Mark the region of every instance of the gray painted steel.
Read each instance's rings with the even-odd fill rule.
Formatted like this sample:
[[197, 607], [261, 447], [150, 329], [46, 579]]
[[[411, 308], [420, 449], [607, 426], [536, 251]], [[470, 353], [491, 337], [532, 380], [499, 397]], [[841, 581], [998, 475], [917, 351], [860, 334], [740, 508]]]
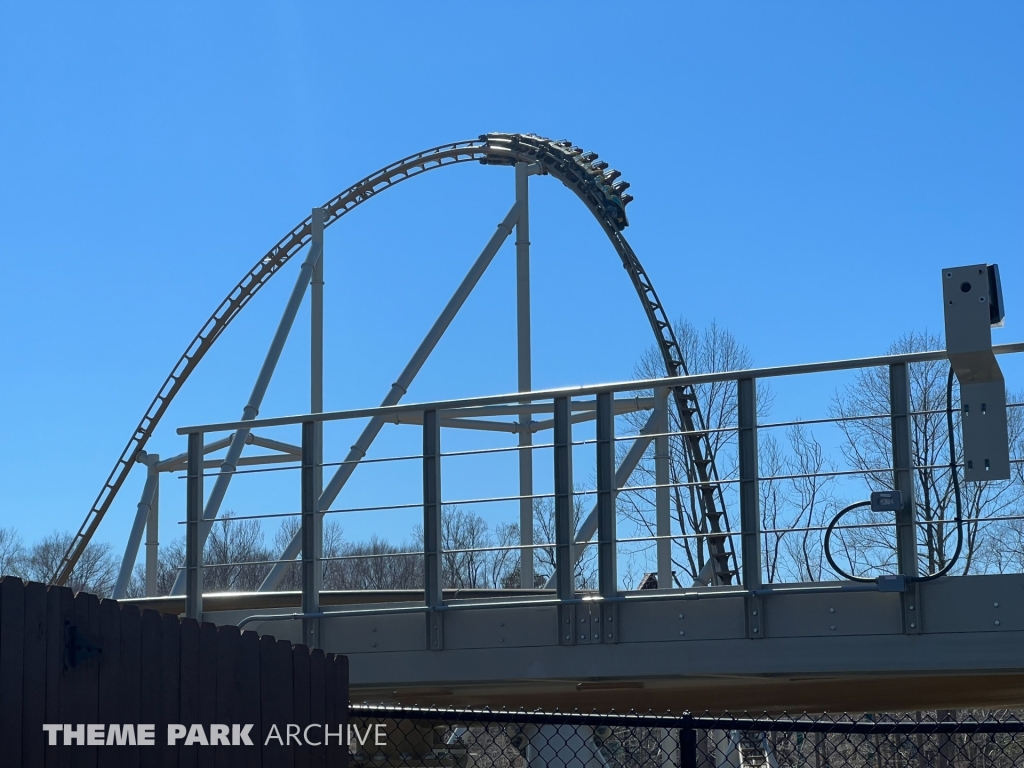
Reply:
[[616, 510], [617, 485], [616, 480], [615, 429], [613, 403], [614, 395], [610, 393], [598, 394], [596, 433], [596, 462], [598, 537], [597, 535], [599, 592], [602, 598], [615, 598], [618, 593]]
[[[242, 421], [250, 421], [256, 417], [272, 378], [311, 278], [314, 268], [322, 253], [322, 242], [311, 242], [310, 250], [300, 269], [282, 316], [246, 405], [243, 410]], [[204, 509], [201, 539], [205, 543], [227, 491], [250, 431], [247, 425], [236, 429]], [[184, 573], [179, 571], [170, 594], [181, 594], [185, 588]]]
[[[557, 630], [558, 603], [458, 610], [459, 601], [450, 601], [444, 613], [445, 652], [426, 654], [422, 644], [422, 616], [416, 613], [323, 618], [323, 649], [351, 656], [352, 682], [363, 698], [425, 703], [422, 692], [441, 685], [454, 693], [438, 701], [526, 702], [545, 691], [564, 705], [581, 700], [575, 684], [590, 681], [646, 681], [636, 705], [659, 689], [678, 689], [679, 702], [700, 688], [751, 692], [767, 684], [795, 690], [816, 680], [826, 684], [833, 701], [842, 702], [844, 689], [869, 676], [899, 675], [926, 678], [966, 675], [1019, 675], [1024, 672], [1024, 574], [949, 577], [921, 584], [919, 611], [925, 623], [921, 635], [904, 634], [900, 595], [834, 583], [780, 587], [762, 590], [764, 639], [755, 642], [748, 637], [744, 615], [747, 591], [731, 588], [680, 590], [653, 598], [641, 593], [628, 593], [616, 601], [588, 600], [573, 606], [588, 618], [609, 605], [616, 605], [617, 643], [577, 643], [567, 648]], [[247, 627], [290, 639], [299, 622], [248, 623]], [[216, 623], [236, 623], [248, 614], [242, 610], [205, 615]], [[629, 690], [611, 691], [626, 702]]]
[[[317, 449], [318, 425], [313, 422], [303, 422], [302, 427], [301, 504], [300, 528], [299, 532], [302, 548], [300, 568], [301, 578], [302, 610], [303, 614], [315, 614], [320, 612], [319, 596], [320, 574], [322, 564], [319, 556], [320, 524], [322, 517], [319, 513], [318, 504], [317, 472], [320, 467], [317, 461]], [[312, 618], [303, 619], [303, 643], [311, 648], [319, 648], [319, 620]]]
[[202, 622], [203, 577], [202, 566], [204, 541], [201, 530], [204, 493], [204, 482], [202, 463], [204, 437], [202, 433], [193, 433], [188, 436], [188, 461], [186, 485], [186, 559], [184, 573], [186, 605], [185, 616]]
[[[519, 203], [515, 202], [443, 310], [382, 402], [382, 407], [391, 406], [399, 401], [406, 393], [413, 380], [512, 230], [520, 209]], [[366, 426], [340, 466], [325, 487], [320, 499], [320, 509], [329, 508], [367, 451], [386, 421], [380, 417], [373, 417]], [[274, 566], [260, 587], [260, 591], [269, 591], [277, 587], [289, 564], [284, 562]], [[299, 537], [295, 535], [280, 557], [283, 562], [293, 560], [298, 554], [301, 544]]]
[[[655, 493], [656, 534], [658, 538], [656, 543], [657, 581], [659, 588], [668, 589], [674, 586], [671, 552], [672, 541], [669, 537], [672, 533], [669, 483], [671, 482], [669, 444], [669, 414], [668, 410], [669, 390], [663, 387], [655, 390], [655, 401], [653, 417], [653, 428], [656, 434], [655, 441], [655, 483], [657, 487]], [[619, 482], [617, 477], [617, 485], [625, 485], [628, 477]]]
[[575, 592], [574, 574], [576, 561], [573, 552], [575, 526], [574, 521], [572, 456], [572, 433], [568, 397], [559, 397], [554, 399], [554, 433], [553, 438], [554, 476], [555, 558], [555, 587], [558, 598], [563, 601], [573, 599]]
[[159, 475], [155, 468], [156, 462], [147, 456], [147, 477], [137, 509], [112, 595], [115, 599], [125, 597], [144, 532], [151, 515], [159, 481]]
[[159, 512], [160, 492], [159, 473], [154, 467], [159, 464], [159, 454], [153, 454], [153, 466], [151, 470], [156, 476], [156, 486], [147, 520], [146, 533], [145, 584], [145, 593], [147, 597], [154, 597], [157, 593], [157, 584], [159, 565]]
[[436, 410], [424, 412], [422, 469], [423, 473], [423, 507], [425, 602], [428, 607], [434, 608], [443, 603], [442, 531], [441, 456], [441, 432]]
[[[685, 372], [685, 364], [667, 315], [651, 281], [621, 231], [627, 226], [625, 207], [633, 197], [623, 193], [628, 184], [615, 180], [619, 172], [608, 169], [606, 163], [593, 163], [597, 156], [563, 141], [556, 142], [530, 134], [493, 134], [475, 140], [439, 146], [403, 159], [363, 179], [323, 206], [325, 227], [385, 189], [432, 169], [475, 160], [487, 165], [515, 165], [521, 162], [529, 163], [529, 174], [552, 175], [572, 190], [591, 211], [615, 247], [640, 300], [670, 375]], [[230, 322], [281, 267], [312, 240], [313, 223], [311, 217], [293, 229], [246, 274], [220, 304], [175, 364], [126, 445], [58, 566], [57, 584], [64, 584], [176, 393]], [[691, 413], [680, 414], [687, 421]], [[685, 393], [679, 391], [680, 404]]]
[[[530, 165], [520, 161], [515, 167], [515, 191], [520, 210], [516, 225], [516, 282], [517, 332], [517, 382], [519, 391], [530, 391], [532, 386], [531, 302], [530, 273], [529, 196]], [[524, 588], [534, 587], [533, 524], [533, 470], [532, 432], [529, 428], [519, 430], [518, 444], [523, 449], [519, 455], [519, 493], [521, 497], [519, 513], [520, 541], [523, 547], [520, 551], [520, 585]], [[522, 410], [519, 416], [519, 425], [530, 426], [531, 413]]]
[[996, 297], [990, 294], [988, 264], [967, 266], [943, 269], [942, 274], [946, 342], [950, 360], [960, 385], [961, 418], [964, 456], [964, 479], [969, 482], [1011, 479], [1004, 378], [992, 350], [991, 337], [992, 321], [990, 307]]
[[[657, 388], [731, 381], [747, 378], [758, 379], [884, 366], [904, 362], [923, 362], [948, 359], [945, 350], [930, 351], [751, 369], [642, 380], [627, 381], [538, 390], [528, 393], [515, 393], [353, 409], [301, 416], [288, 416], [259, 419], [252, 422], [223, 422], [178, 427], [176, 433], [182, 435], [200, 431], [209, 432], [229, 431], [241, 426], [256, 428], [301, 423], [304, 419], [331, 421], [379, 416], [390, 418], [397, 414], [419, 412], [428, 409], [447, 411], [513, 403], [522, 400], [533, 402], [562, 397], [587, 397], [604, 391], [621, 392], [632, 392]], [[998, 355], [1024, 352], [1024, 342], [993, 346], [993, 352]]]
[[762, 568], [759, 496], [758, 486], [759, 468], [758, 464], [756, 382], [753, 378], [742, 378], [737, 381], [738, 447], [742, 557], [742, 584], [749, 591], [759, 590], [762, 586]]
[[920, 572], [917, 548], [917, 523], [914, 474], [909, 367], [907, 363], [897, 363], [889, 366], [891, 429], [893, 460], [893, 488], [901, 492], [904, 506], [895, 515], [897, 542], [897, 564], [899, 573], [911, 577], [918, 576]]

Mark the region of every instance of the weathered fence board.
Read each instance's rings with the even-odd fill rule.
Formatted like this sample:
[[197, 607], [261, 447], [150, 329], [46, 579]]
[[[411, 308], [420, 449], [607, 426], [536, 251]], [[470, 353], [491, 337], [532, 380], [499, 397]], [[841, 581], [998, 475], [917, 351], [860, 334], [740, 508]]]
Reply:
[[[216, 626], [98, 598], [92, 595], [6, 577], [0, 579], [0, 762], [3, 766], [115, 768], [122, 766], [177, 768], [347, 766], [348, 749], [337, 744], [314, 747], [266, 742], [274, 727], [287, 740], [288, 726], [320, 724], [310, 730], [310, 738], [324, 742], [324, 723], [343, 733], [348, 719], [348, 659], [227, 626]], [[153, 724], [153, 745], [88, 743], [98, 724], [107, 738], [112, 726]], [[226, 725], [230, 744], [167, 744], [168, 725], [202, 725], [206, 738], [212, 739], [212, 725]], [[64, 744], [66, 733], [60, 731], [51, 747], [43, 724], [82, 725], [82, 743]], [[253, 744], [243, 744], [243, 731]]]

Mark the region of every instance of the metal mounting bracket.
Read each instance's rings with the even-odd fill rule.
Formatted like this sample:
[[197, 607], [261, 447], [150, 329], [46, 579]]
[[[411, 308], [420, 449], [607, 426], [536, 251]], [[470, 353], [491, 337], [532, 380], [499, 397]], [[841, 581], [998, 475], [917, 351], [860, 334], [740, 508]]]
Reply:
[[748, 639], [762, 639], [765, 634], [765, 624], [764, 603], [763, 599], [760, 595], [752, 594], [745, 595], [746, 632]]

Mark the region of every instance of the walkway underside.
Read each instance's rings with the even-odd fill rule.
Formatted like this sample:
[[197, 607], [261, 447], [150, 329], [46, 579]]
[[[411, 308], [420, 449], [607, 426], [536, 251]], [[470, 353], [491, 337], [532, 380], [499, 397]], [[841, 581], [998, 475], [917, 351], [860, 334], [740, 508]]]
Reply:
[[[544, 592], [466, 592], [447, 594], [447, 610], [428, 614], [417, 611], [416, 592], [323, 593], [324, 611], [411, 608], [410, 613], [374, 613], [320, 619], [323, 649], [350, 655], [352, 701], [397, 702], [402, 704], [616, 710], [872, 711], [1024, 706], [1024, 574], [945, 578], [901, 592], [851, 591], [827, 585], [796, 585], [754, 598], [725, 588], [667, 594], [653, 598], [634, 592], [617, 602], [584, 601], [570, 606], [551, 603]], [[204, 620], [233, 625], [252, 615], [294, 613], [298, 593], [204, 596]], [[301, 634], [300, 620], [249, 622], [245, 628], [297, 641]], [[178, 613], [180, 599], [158, 598], [132, 602]], [[440, 637], [442, 650], [425, 650], [430, 637]], [[491, 596], [486, 608], [477, 603], [485, 594]], [[494, 606], [499, 599], [516, 605]]]

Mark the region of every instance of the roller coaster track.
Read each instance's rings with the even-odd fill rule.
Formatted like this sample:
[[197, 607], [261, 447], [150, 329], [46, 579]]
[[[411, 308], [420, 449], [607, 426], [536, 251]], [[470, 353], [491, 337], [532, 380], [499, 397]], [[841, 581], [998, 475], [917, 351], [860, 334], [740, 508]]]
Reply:
[[[539, 164], [541, 174], [552, 175], [576, 193], [596, 217], [618, 253], [640, 299], [659, 346], [669, 377], [689, 373], [668, 317], [650, 279], [622, 232], [628, 224], [624, 208], [633, 197], [624, 193], [630, 184], [617, 180], [620, 174], [592, 152], [587, 152], [566, 141], [553, 141], [533, 135], [493, 133], [471, 140], [438, 146], [399, 160], [352, 185], [323, 206], [325, 228], [367, 200], [405, 180], [437, 168], [472, 161], [488, 165]], [[180, 357], [137, 426], [56, 570], [55, 584], [64, 585], [176, 393], [230, 323], [268, 281], [313, 238], [311, 216], [296, 226], [250, 269], [216, 309]], [[699, 485], [697, 495], [706, 529], [708, 549], [717, 583], [729, 584], [736, 573], [736, 560], [727, 534], [729, 523], [706, 424], [699, 407], [695, 390], [687, 385], [673, 390], [684, 438], [686, 460]]]

